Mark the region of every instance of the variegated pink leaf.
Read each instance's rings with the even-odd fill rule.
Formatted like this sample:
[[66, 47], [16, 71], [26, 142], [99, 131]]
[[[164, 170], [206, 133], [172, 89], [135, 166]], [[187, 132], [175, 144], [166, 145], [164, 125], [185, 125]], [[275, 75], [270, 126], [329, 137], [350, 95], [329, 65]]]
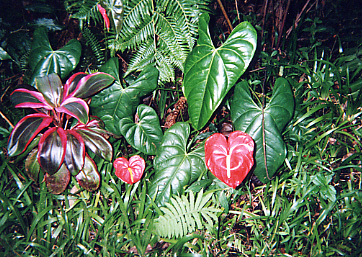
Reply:
[[93, 191], [97, 189], [99, 187], [100, 183], [100, 175], [99, 175], [97, 167], [93, 160], [86, 153], [85, 159], [84, 166], [82, 170], [80, 171], [76, 177], [76, 179], [80, 185], [84, 188], [89, 191]]
[[75, 118], [81, 122], [81, 123], [85, 124], [88, 122], [89, 114], [89, 107], [87, 103], [82, 99], [74, 97], [68, 97], [62, 102], [60, 107], [56, 107], [55, 109], [58, 113], [59, 112], [65, 113]]
[[59, 170], [54, 174], [53, 175], [45, 174], [45, 180], [47, 187], [51, 193], [55, 194], [59, 194], [63, 192], [64, 192], [70, 181], [70, 173], [67, 169], [65, 165], [63, 164]]
[[88, 129], [78, 129], [77, 131], [82, 137], [86, 146], [90, 151], [108, 161], [112, 160], [113, 153], [113, 149], [111, 144], [103, 136], [96, 132], [92, 130]]
[[78, 72], [78, 73], [73, 74], [66, 82], [64, 85], [64, 99], [73, 92], [76, 88], [78, 83], [83, 77], [87, 76], [87, 73], [82, 72]]
[[59, 106], [63, 97], [63, 86], [62, 82], [57, 74], [53, 73], [54, 74], [49, 74], [48, 76], [42, 77], [38, 77], [35, 79], [36, 87], [38, 90], [49, 104], [54, 107]]
[[77, 175], [84, 165], [85, 151], [85, 145], [82, 136], [75, 131], [73, 130], [66, 130], [67, 138], [67, 143], [65, 156], [64, 161], [65, 164], [72, 175]]
[[15, 105], [16, 108], [31, 108], [35, 109], [40, 108], [44, 108], [48, 110], [52, 110], [53, 109], [51, 105], [49, 105], [41, 93], [36, 91], [20, 88], [21, 89], [16, 89], [11, 95], [11, 100]]
[[48, 127], [53, 120], [53, 118], [45, 114], [41, 113], [37, 113], [35, 114], [31, 114], [26, 116], [19, 121], [16, 125], [12, 131], [8, 141], [8, 145], [7, 147], [9, 156], [14, 156], [19, 154], [26, 150], [28, 146], [32, 141], [44, 128]]
[[39, 144], [38, 157], [38, 161], [44, 171], [50, 175], [55, 174], [59, 169], [63, 163], [65, 156], [66, 149], [67, 143], [67, 136], [65, 132], [62, 128], [58, 127], [53, 127], [45, 132], [40, 139]]
[[95, 94], [100, 91], [114, 82], [114, 78], [110, 75], [106, 73], [101, 72], [97, 72], [88, 75], [80, 79], [76, 87], [73, 92], [68, 95], [84, 99], [89, 97]]

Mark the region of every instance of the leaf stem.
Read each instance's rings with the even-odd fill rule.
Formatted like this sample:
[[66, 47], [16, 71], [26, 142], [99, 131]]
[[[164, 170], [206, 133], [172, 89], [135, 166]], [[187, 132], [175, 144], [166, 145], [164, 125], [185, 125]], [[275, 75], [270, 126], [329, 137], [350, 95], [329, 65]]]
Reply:
[[3, 119], [13, 128], [14, 128], [14, 126], [8, 118], [0, 111], [0, 114]]
[[217, 0], [218, 3], [225, 18], [228, 24], [230, 30], [230, 34], [232, 32], [233, 28], [233, 27], [224, 8], [222, 3], [221, 0]]

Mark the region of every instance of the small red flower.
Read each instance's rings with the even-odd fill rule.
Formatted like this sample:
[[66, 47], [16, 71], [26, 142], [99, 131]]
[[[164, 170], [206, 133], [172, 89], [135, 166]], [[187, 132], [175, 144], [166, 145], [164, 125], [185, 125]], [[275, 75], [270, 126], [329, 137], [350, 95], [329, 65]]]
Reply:
[[106, 12], [106, 9], [104, 8], [99, 4], [97, 4], [97, 7], [103, 18], [105, 23], [105, 25], [107, 29], [108, 32], [110, 28], [110, 21], [108, 16]]
[[254, 149], [254, 140], [247, 134], [240, 131], [234, 131], [229, 136], [227, 141], [226, 137], [222, 134], [218, 133], [214, 134], [207, 139], [205, 143], [205, 162], [210, 171], [218, 178], [230, 187], [235, 188], [244, 180], [254, 163], [253, 155]]
[[122, 157], [118, 158], [114, 161], [113, 165], [116, 171], [115, 172], [116, 176], [125, 182], [129, 184], [133, 184], [139, 181], [141, 178], [145, 169], [145, 162], [143, 158], [137, 155], [133, 155], [129, 160], [129, 162], [126, 158]]

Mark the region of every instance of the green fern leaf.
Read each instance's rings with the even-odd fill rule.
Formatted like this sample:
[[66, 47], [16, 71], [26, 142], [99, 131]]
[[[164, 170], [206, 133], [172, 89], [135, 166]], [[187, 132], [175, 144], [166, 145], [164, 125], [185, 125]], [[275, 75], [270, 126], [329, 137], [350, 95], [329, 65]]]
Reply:
[[83, 25], [84, 22], [89, 23], [91, 19], [93, 19], [97, 22], [102, 22], [101, 16], [99, 12], [98, 13], [97, 5], [99, 2], [99, 0], [66, 0], [65, 3], [65, 7], [67, 12], [70, 13], [72, 18], [75, 18], [80, 20], [81, 24], [80, 23], [82, 29]]
[[183, 195], [181, 197], [177, 196], [173, 196], [165, 206], [160, 208], [163, 213], [164, 214], [156, 219], [154, 224], [156, 233], [161, 236], [170, 238], [175, 237], [177, 238], [182, 237], [189, 233], [196, 231], [196, 229], [203, 229], [204, 225], [211, 228], [218, 219], [216, 214], [222, 211], [222, 210], [213, 206], [208, 204], [213, 193], [207, 193], [205, 196], [202, 189], [197, 195], [196, 200], [192, 190], [189, 194], [189, 198]]
[[84, 27], [82, 31], [82, 32], [87, 44], [89, 45], [98, 63], [98, 65], [101, 65], [105, 63], [105, 59], [104, 54], [101, 47], [100, 43], [95, 36], [88, 27]]
[[[196, 41], [197, 33], [197, 25], [199, 16], [208, 10], [207, 6], [212, 0], [154, 0], [129, 0], [124, 2], [124, 12], [122, 29], [116, 37], [108, 37], [108, 46], [112, 52], [129, 50], [133, 51], [126, 75], [134, 71], [141, 70], [144, 68], [146, 63], [154, 62], [160, 73], [160, 82], [174, 81], [175, 73], [175, 69], [183, 70], [183, 65], [189, 52], [191, 51]], [[143, 54], [147, 48], [146, 54]]]

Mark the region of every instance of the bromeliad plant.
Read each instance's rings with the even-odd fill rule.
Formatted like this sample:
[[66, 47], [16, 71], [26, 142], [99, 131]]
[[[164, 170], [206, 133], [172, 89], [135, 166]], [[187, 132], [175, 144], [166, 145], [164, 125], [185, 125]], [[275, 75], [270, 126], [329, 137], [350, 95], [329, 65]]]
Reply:
[[32, 147], [34, 148], [27, 157], [26, 164], [26, 171], [33, 180], [37, 180], [40, 170], [44, 171], [47, 187], [54, 193], [60, 193], [64, 191], [70, 180], [71, 175], [75, 176], [79, 184], [84, 188], [90, 191], [97, 189], [100, 182], [100, 178], [97, 167], [86, 151], [86, 147], [95, 154], [109, 161], [112, 159], [112, 146], [103, 135], [107, 132], [102, 128], [102, 122], [96, 118], [89, 118], [89, 106], [85, 100], [111, 84], [114, 80], [113, 76], [100, 72], [89, 74], [80, 72], [71, 76], [64, 85], [58, 75], [54, 73], [44, 77], [39, 77], [35, 79], [37, 90], [21, 88], [14, 91], [11, 96], [16, 108], [33, 108], [37, 113], [27, 115], [21, 119], [14, 128], [9, 138], [8, 145], [8, 156], [15, 156]]

